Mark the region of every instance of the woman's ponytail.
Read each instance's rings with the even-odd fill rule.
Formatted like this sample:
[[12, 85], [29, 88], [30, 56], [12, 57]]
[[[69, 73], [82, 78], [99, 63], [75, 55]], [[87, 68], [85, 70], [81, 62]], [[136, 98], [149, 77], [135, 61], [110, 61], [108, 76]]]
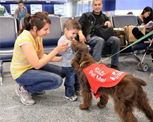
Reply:
[[51, 23], [51, 21], [48, 17], [48, 13], [44, 11], [43, 12], [39, 12], [35, 13], [32, 17], [30, 16], [32, 15], [28, 14], [24, 17], [23, 27], [22, 25], [22, 30], [20, 32], [21, 34], [23, 30], [28, 30], [28, 31], [32, 29], [33, 29], [34, 25], [35, 26], [37, 27], [37, 31], [38, 31], [44, 27], [46, 23], [52, 24]]
[[21, 34], [23, 30], [28, 30], [28, 32], [31, 28], [31, 18], [32, 18], [30, 14], [28, 14], [24, 17], [24, 21], [22, 26], [22, 30], [20, 32]]

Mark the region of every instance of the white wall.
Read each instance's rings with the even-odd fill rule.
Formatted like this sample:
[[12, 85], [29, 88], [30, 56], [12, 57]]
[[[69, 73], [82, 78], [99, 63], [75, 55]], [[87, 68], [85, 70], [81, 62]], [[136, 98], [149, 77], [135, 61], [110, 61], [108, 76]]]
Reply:
[[73, 9], [72, 4], [72, 2], [69, 2], [65, 3], [65, 16], [70, 17], [74, 16], [72, 14]]
[[129, 12], [133, 12], [133, 15], [137, 16], [141, 14], [143, 10], [115, 10], [115, 15], [125, 15]]

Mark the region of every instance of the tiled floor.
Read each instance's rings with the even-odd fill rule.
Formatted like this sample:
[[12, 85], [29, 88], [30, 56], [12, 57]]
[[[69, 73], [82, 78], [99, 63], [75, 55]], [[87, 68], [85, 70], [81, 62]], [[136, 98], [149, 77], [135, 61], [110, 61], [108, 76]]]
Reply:
[[[80, 97], [79, 96], [78, 101], [74, 102], [67, 101], [64, 97], [64, 88], [63, 84], [60, 88], [54, 90], [46, 91], [45, 95], [34, 97], [36, 104], [31, 106], [26, 106], [22, 104], [21, 103], [18, 96], [16, 95], [15, 90], [15, 89], [17, 85], [10, 75], [9, 70], [10, 63], [4, 63], [3, 68], [4, 66], [4, 75], [3, 84], [0, 88], [0, 122], [121, 122], [121, 121], [118, 116], [115, 112], [113, 108], [114, 106], [113, 99], [112, 101], [111, 97], [106, 107], [100, 109], [95, 105], [98, 101], [98, 99], [93, 98], [93, 102], [92, 107], [88, 110], [80, 110], [78, 106], [82, 102], [82, 98]], [[132, 59], [128, 59], [124, 60], [124, 56], [120, 56], [120, 63], [119, 68], [123, 71], [133, 75], [137, 77], [141, 78], [147, 82], [147, 86], [143, 88], [145, 89], [144, 90], [147, 94], [150, 101], [151, 106], [153, 109], [153, 75], [151, 78], [151, 72], [153, 72], [153, 65], [150, 59], [144, 60], [149, 64], [150, 68], [149, 71], [145, 72], [139, 71], [137, 69], [137, 63], [136, 61]], [[149, 122], [145, 115], [136, 109], [135, 108], [134, 114], [138, 119], [139, 122]], [[104, 63], [109, 66], [110, 64], [110, 60], [108, 60]], [[60, 65], [60, 63], [54, 62], [58, 65]], [[142, 54], [138, 56], [142, 58]], [[150, 58], [150, 55], [146, 57]]]

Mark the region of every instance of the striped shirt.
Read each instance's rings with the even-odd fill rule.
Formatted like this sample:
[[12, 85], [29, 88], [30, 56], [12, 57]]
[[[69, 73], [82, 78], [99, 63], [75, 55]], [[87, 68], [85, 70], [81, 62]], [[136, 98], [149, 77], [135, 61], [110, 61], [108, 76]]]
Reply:
[[36, 44], [34, 39], [30, 32], [26, 30], [24, 30], [18, 37], [16, 40], [14, 48], [13, 55], [10, 68], [11, 74], [14, 79], [16, 79], [22, 75], [23, 73], [29, 69], [33, 68], [34, 67], [30, 64], [25, 56], [25, 55], [21, 47], [21, 46], [25, 44], [29, 44], [33, 46], [37, 54], [41, 49], [42, 42], [42, 38], [41, 37], [37, 37], [39, 45], [38, 49], [37, 47], [36, 49]]

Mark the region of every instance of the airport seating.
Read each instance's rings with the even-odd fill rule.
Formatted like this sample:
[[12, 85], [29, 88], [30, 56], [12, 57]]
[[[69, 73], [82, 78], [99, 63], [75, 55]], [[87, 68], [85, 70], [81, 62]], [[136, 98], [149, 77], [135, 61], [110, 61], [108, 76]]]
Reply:
[[[109, 19], [114, 28], [119, 28], [130, 25], [136, 25], [134, 26], [138, 25], [137, 19], [136, 16], [132, 15], [112, 15], [114, 16], [109, 16]], [[138, 43], [134, 45], [129, 48], [128, 48], [122, 52], [120, 53], [130, 52], [134, 53], [136, 50], [141, 50], [145, 49], [148, 45], [147, 43]], [[109, 54], [110, 54], [110, 50], [111, 51], [109, 47], [105, 47], [107, 48], [103, 50], [102, 55]], [[121, 48], [121, 49], [130, 44], [132, 43], [128, 42], [127, 37], [125, 41], [125, 43], [126, 45], [122, 47]], [[80, 16], [75, 16], [74, 19], [79, 20], [80, 18]], [[139, 60], [136, 56], [135, 54], [134, 56], [137, 61], [139, 61]], [[90, 53], [92, 53], [92, 48], [90, 45]]]
[[49, 17], [51, 21], [50, 29], [50, 33], [46, 35], [43, 39], [44, 53], [48, 54], [49, 53], [57, 46], [57, 42], [60, 37], [61, 37], [62, 33], [61, 24], [60, 17], [58, 16], [51, 16], [53, 15], [49, 16]]
[[136, 25], [134, 26], [138, 25], [138, 23], [136, 17], [137, 16], [131, 15], [113, 15], [112, 18], [113, 27], [116, 28], [122, 27], [130, 25]]
[[[1, 31], [0, 32], [0, 79], [2, 82], [2, 76], [3, 62], [7, 61], [11, 61], [13, 52], [14, 44], [17, 37], [17, 27], [16, 20], [12, 17], [0, 17], [0, 30], [3, 30]], [[51, 21], [50, 32], [50, 33], [43, 38], [44, 52], [44, 53], [48, 54], [50, 52], [57, 46], [57, 42], [60, 37], [62, 36], [63, 32], [63, 26], [66, 20], [71, 19], [68, 17], [62, 17], [50, 15], [49, 17]], [[136, 16], [127, 15], [119, 16], [115, 15], [111, 17], [109, 17], [112, 21], [113, 26], [116, 27], [122, 27], [131, 24], [136, 25], [137, 23]], [[138, 43], [140, 44], [136, 44], [129, 48], [124, 51], [125, 52], [133, 52], [136, 50], [138, 50], [145, 49], [147, 45], [143, 43]], [[110, 54], [110, 50], [108, 47], [107, 49], [103, 51], [102, 55], [109, 54]], [[81, 16], [76, 16], [72, 19], [74, 19], [78, 21], [80, 17]], [[90, 51], [92, 54], [92, 47], [90, 47]], [[128, 45], [130, 44], [129, 42]]]
[[[112, 18], [112, 20], [114, 28], [125, 27], [123, 26], [134, 25], [134, 26], [138, 25], [137, 19], [136, 16], [132, 15], [113, 15]], [[139, 51], [137, 50], [142, 50], [146, 49], [146, 48], [148, 45], [148, 43], [146, 43], [140, 42], [136, 44], [123, 51], [124, 52], [132, 52], [133, 55], [130, 56], [134, 58], [139, 62], [141, 60], [137, 57], [135, 52]], [[128, 41], [127, 39], [128, 44], [127, 42], [127, 45], [129, 45], [133, 42], [128, 42]], [[148, 41], [147, 38], [146, 41]]]
[[61, 26], [62, 36], [64, 33], [64, 24], [67, 20], [71, 19], [71, 17], [63, 16], [61, 16], [60, 19]]
[[10, 61], [11, 61], [13, 52], [14, 44], [17, 37], [17, 27], [16, 20], [12, 17], [8, 17], [0, 16], [0, 31], [1, 29], [0, 34], [0, 82], [2, 82], [3, 72], [3, 62]]
[[77, 15], [78, 16], [75, 16], [72, 18], [78, 21], [79, 20], [81, 16]]

